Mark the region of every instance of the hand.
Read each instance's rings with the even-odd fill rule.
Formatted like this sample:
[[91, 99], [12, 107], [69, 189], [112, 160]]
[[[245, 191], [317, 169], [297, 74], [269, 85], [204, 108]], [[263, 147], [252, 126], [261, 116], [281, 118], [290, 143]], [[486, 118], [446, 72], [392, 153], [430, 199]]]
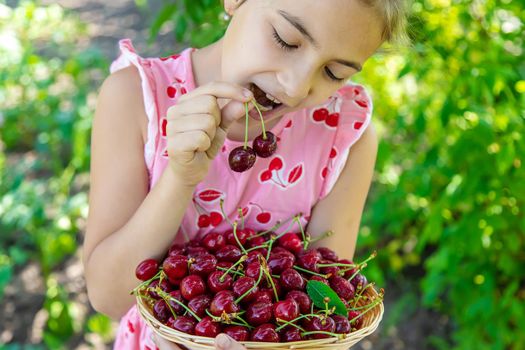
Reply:
[[[209, 165], [223, 146], [227, 131], [231, 124], [245, 115], [246, 111], [245, 103], [253, 99], [253, 93], [239, 85], [225, 82], [211, 82], [181, 96], [175, 105], [169, 108], [167, 112], [167, 149], [170, 167], [182, 184], [188, 186], [195, 186], [205, 178], [208, 173]], [[217, 102], [218, 98], [232, 99], [221, 110]], [[243, 95], [244, 90], [251, 94], [247, 97]], [[253, 103], [249, 103], [248, 110], [254, 107]]]
[[[246, 350], [246, 348], [240, 344], [230, 337], [224, 334], [219, 334], [215, 339], [215, 348], [218, 350]], [[154, 342], [160, 350], [186, 350], [187, 348], [179, 345], [179, 346], [160, 337], [155, 334], [153, 336]], [[192, 350], [191, 348], [187, 350]]]

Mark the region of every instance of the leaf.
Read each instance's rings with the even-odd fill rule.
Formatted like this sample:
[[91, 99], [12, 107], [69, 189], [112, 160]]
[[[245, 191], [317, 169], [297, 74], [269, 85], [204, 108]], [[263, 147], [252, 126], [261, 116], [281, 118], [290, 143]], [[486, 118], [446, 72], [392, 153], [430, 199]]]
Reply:
[[209, 189], [201, 191], [198, 195], [199, 199], [205, 202], [213, 202], [217, 200], [222, 196], [222, 192], [216, 190], [210, 189]]
[[331, 300], [327, 303], [329, 308], [335, 307], [335, 313], [344, 317], [348, 317], [348, 311], [342, 300], [340, 298], [335, 291], [325, 284], [321, 282], [313, 280], [309, 280], [307, 283], [307, 293], [313, 301], [314, 305], [321, 309], [325, 309], [325, 304], [324, 300], [326, 296]]
[[301, 177], [303, 170], [303, 165], [301, 164], [299, 164], [291, 170], [288, 177], [288, 181], [290, 184], [294, 183]]

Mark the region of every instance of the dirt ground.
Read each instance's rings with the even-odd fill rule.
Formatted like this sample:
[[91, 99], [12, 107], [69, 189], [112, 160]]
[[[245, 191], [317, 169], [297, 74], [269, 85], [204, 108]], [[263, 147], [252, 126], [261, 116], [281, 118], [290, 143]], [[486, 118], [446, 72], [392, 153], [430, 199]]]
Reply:
[[[162, 1], [150, 1], [149, 10], [140, 11], [132, 0], [61, 0], [57, 1], [43, 0], [44, 4], [57, 3], [77, 13], [83, 21], [90, 24], [91, 40], [88, 44], [100, 48], [111, 61], [118, 56], [118, 39], [131, 38], [138, 52], [145, 56], [157, 56], [168, 47], [174, 52], [180, 51], [185, 46], [175, 42], [169, 30], [160, 33], [159, 39], [151, 46], [147, 46], [148, 31], [152, 16], [151, 12], [162, 5]], [[394, 302], [403, 298], [402, 289], [397, 286], [384, 286], [387, 291], [385, 302], [385, 318], [378, 330], [353, 348], [357, 350], [384, 349], [394, 350], [403, 349], [433, 349], [425, 341], [430, 335], [443, 336], [449, 334], [450, 323], [447, 318], [418, 307], [418, 300], [405, 300], [405, 304], [394, 308]], [[5, 296], [0, 305], [0, 344], [38, 344], [42, 342], [42, 330], [45, 325], [46, 315], [41, 308], [46, 290], [39, 267], [35, 264], [29, 264], [19, 271], [11, 284], [7, 287]], [[70, 298], [74, 302], [77, 315], [85, 319], [94, 313], [87, 299], [82, 267], [78, 253], [65, 262], [56, 277], [60, 284], [65, 286]], [[68, 349], [111, 349], [111, 341], [105, 340], [96, 334], [82, 334], [71, 339]], [[391, 325], [388, 321], [390, 311], [400, 315], [401, 321], [396, 325]], [[80, 189], [87, 190], [87, 178], [79, 178], [76, 186]], [[7, 1], [7, 5], [16, 5], [14, 1]], [[11, 159], [11, 161], [20, 161], [24, 159]], [[81, 245], [82, 237], [78, 237]]]

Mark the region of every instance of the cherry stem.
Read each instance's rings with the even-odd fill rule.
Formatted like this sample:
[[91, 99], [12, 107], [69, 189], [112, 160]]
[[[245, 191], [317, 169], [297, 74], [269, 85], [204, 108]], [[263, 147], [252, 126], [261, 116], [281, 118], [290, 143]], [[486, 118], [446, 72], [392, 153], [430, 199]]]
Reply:
[[[239, 276], [240, 276], [244, 277], [245, 275], [238, 271], [232, 271], [234, 270], [228, 272]], [[228, 271], [228, 269], [221, 267], [216, 267], [218, 270], [223, 271]]]
[[248, 256], [244, 255], [234, 264], [229, 268], [224, 273], [220, 278], [220, 281], [223, 282], [224, 277], [232, 270], [237, 266], [243, 262], [248, 258], [246, 257]]
[[362, 262], [357, 265], [357, 271], [347, 280], [350, 281], [358, 274], [356, 273], [358, 273], [367, 266], [367, 262], [371, 260], [377, 256], [377, 251], [374, 250], [370, 256]]
[[339, 338], [343, 336], [340, 334], [333, 333], [324, 331], [311, 331], [307, 332], [304, 332], [300, 334], [303, 336], [314, 334], [326, 334], [335, 337]]
[[[263, 139], [265, 140], [267, 139], [265, 127], [264, 122], [262, 115], [262, 113], [259, 108], [257, 103], [256, 100], [252, 99], [251, 101], [252, 103], [258, 111], [258, 112], [260, 116], [262, 127], [263, 135]], [[246, 104], [246, 106], [246, 111], [248, 108]]]
[[363, 311], [357, 316], [353, 318], [349, 321], [351, 325], [355, 320], [356, 320], [361, 317], [366, 313], [377, 306], [378, 304], [382, 302], [382, 298], [378, 298], [377, 300], [366, 306], [370, 306]]
[[250, 252], [254, 250], [256, 250], [262, 248], [266, 248], [269, 246], [266, 244], [262, 244], [264, 245], [261, 245], [247, 249], [246, 252]]
[[262, 261], [261, 268], [264, 272], [271, 285], [277, 302], [279, 299], [277, 291], [271, 275], [268, 269], [268, 267], [265, 261]]
[[242, 225], [242, 229], [246, 228], [245, 227], [244, 218], [242, 207], [241, 209], [239, 206], [238, 211], [241, 218]]
[[[247, 254], [247, 252], [243, 245], [240, 242], [237, 236], [237, 221], [235, 221], [233, 225], [233, 231], [234, 237], [237, 243], [241, 249], [243, 253], [243, 254]], [[243, 219], [243, 229], [244, 227], [244, 217]]]
[[325, 275], [321, 274], [305, 269], [302, 268], [298, 266], [294, 265], [293, 268], [303, 272], [315, 275], [326, 279], [327, 277], [328, 279], [328, 275]]
[[[173, 298], [170, 294], [166, 293], [163, 291], [157, 286], [156, 291], [165, 301], [167, 297], [170, 301], [173, 301], [180, 305], [196, 319], [200, 322], [201, 318], [197, 315], [182, 302], [181, 302], [175, 298]], [[170, 308], [171, 309], [169, 302], [167, 302], [167, 304]], [[176, 318], [175, 314], [174, 315]]]
[[369, 287], [374, 285], [374, 282], [368, 283], [365, 287], [358, 291], [357, 298], [356, 296], [356, 301], [354, 303], [354, 308], [356, 307], [357, 303], [362, 296], [363, 292]]
[[309, 234], [308, 236], [308, 240], [310, 245], [311, 244], [326, 238], [332, 236], [334, 233], [334, 231], [330, 230], [323, 233], [323, 234], [312, 239], [312, 237], [311, 239]]
[[238, 314], [237, 314], [235, 318], [241, 321], [241, 324], [232, 322], [232, 324], [240, 325], [241, 326], [245, 326], [250, 329], [251, 329], [255, 328], [252, 326], [246, 321]]
[[220, 201], [220, 208], [223, 215], [226, 219], [230, 225], [231, 226], [233, 227], [233, 225], [231, 221], [229, 219], [225, 212], [223, 207], [224, 199], [221, 198]]
[[260, 268], [258, 280], [256, 281], [255, 285], [242, 295], [234, 302], [237, 304], [244, 298], [252, 292], [259, 284], [262, 278], [263, 272], [263, 267], [264, 266], [260, 265]]
[[244, 149], [246, 150], [248, 147], [248, 126], [249, 122], [248, 109], [248, 104], [245, 104], [246, 114], [245, 121], [246, 119], [245, 128], [245, 136]]
[[294, 323], [295, 322], [303, 318], [310, 317], [322, 317], [316, 314], [312, 313], [310, 314], [305, 314], [298, 317], [292, 320], [288, 321], [286, 321], [281, 325], [274, 330], [277, 332], [283, 328]]
[[302, 213], [298, 215], [300, 216], [295, 216], [294, 219], [294, 220], [299, 226], [303, 240], [304, 248], [305, 251], [307, 248], [309, 243], [307, 239], [306, 238], [304, 230], [300, 221], [300, 217], [301, 215], [302, 217]]
[[317, 266], [322, 267], [330, 267], [334, 266], [339, 267], [349, 267], [354, 268], [359, 265], [353, 264], [336, 263], [333, 263], [329, 264], [317, 264]]
[[164, 270], [159, 270], [153, 277], [141, 283], [130, 292], [130, 294], [132, 294], [134, 293], [138, 290], [148, 285], [154, 280], [158, 278], [159, 278], [163, 271]]

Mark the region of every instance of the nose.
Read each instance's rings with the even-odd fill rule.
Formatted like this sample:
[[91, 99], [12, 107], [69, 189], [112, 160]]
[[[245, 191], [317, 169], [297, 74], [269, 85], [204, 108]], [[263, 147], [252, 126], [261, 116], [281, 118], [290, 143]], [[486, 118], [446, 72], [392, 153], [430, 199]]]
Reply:
[[289, 70], [282, 75], [281, 86], [283, 86], [287, 95], [289, 98], [291, 105], [297, 105], [303, 100], [310, 94], [313, 78], [313, 72], [307, 69], [303, 66], [304, 67], [299, 67], [295, 70]]

